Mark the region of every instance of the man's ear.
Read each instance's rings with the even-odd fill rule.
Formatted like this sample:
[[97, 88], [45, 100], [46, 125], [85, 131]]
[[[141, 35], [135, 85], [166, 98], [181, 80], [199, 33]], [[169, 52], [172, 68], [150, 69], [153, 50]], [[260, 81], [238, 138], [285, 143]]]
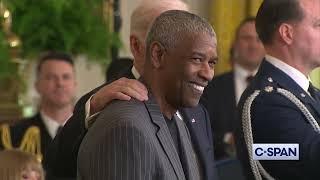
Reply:
[[150, 51], [151, 61], [153, 67], [158, 68], [162, 67], [164, 62], [165, 49], [161, 43], [157, 42], [153, 42], [150, 47]]
[[279, 32], [279, 34], [282, 40], [287, 44], [291, 44], [293, 41], [293, 34], [294, 34], [292, 25], [291, 25], [287, 23], [284, 23], [280, 25], [278, 30]]
[[137, 58], [137, 55], [141, 54], [141, 47], [142, 49], [141, 44], [139, 41], [138, 37], [134, 35], [130, 35], [130, 47], [131, 51], [135, 58], [136, 56]]

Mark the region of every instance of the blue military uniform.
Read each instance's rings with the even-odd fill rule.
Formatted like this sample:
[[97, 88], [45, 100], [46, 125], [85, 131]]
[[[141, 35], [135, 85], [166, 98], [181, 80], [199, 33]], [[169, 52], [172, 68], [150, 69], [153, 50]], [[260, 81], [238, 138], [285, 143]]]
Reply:
[[[244, 167], [245, 173], [249, 179], [254, 179], [253, 173], [249, 161], [249, 156], [244, 135], [248, 130], [243, 128], [243, 123], [248, 102], [251, 96], [252, 102], [250, 109], [251, 111], [250, 115], [251, 119], [252, 135], [254, 143], [295, 143], [299, 144], [300, 154], [300, 159], [297, 161], [260, 161], [264, 169], [275, 179], [287, 179], [294, 180], [309, 179], [311, 180], [320, 179], [320, 173], [318, 172], [320, 161], [320, 135], [313, 127], [297, 105], [293, 103], [290, 99], [279, 92], [279, 89], [289, 90], [290, 94], [294, 95], [307, 110], [315, 120], [315, 124], [319, 123], [320, 119], [320, 94], [317, 89], [313, 98], [292, 79], [285, 73], [264, 59], [255, 78], [249, 87], [241, 97], [239, 105], [239, 113], [242, 120], [242, 124], [238, 124], [236, 140], [238, 155]], [[256, 94], [254, 99], [252, 94]]]

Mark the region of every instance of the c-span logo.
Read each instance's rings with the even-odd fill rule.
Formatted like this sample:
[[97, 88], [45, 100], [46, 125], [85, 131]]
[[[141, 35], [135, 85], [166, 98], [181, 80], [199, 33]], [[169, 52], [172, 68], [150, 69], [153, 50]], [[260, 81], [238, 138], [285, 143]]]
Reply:
[[256, 160], [299, 160], [299, 144], [253, 144], [252, 149], [253, 159]]

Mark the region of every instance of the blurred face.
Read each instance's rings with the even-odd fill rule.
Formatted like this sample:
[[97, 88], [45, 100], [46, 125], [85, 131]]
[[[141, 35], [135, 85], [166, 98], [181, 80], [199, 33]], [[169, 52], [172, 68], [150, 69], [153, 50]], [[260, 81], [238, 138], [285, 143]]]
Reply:
[[36, 83], [36, 87], [39, 94], [40, 94], [42, 103], [45, 103], [52, 106], [61, 107], [67, 106], [72, 104], [72, 101], [75, 95], [75, 90], [76, 86], [74, 70], [72, 65], [68, 63], [63, 61], [53, 60], [49, 60], [44, 62], [41, 66], [40, 71], [38, 75], [38, 79]]
[[316, 67], [320, 66], [320, 1], [316, 0], [306, 0], [300, 1], [301, 6], [303, 10], [305, 16], [301, 22], [296, 23], [293, 27], [294, 32], [293, 35], [293, 45], [296, 51], [305, 65], [308, 71], [310, 71]]
[[162, 89], [164, 89], [167, 103], [176, 107], [193, 107], [197, 105], [205, 87], [207, 86], [208, 82], [213, 78], [214, 72], [213, 68], [217, 60], [216, 39], [206, 34], [200, 33], [194, 33], [182, 35], [181, 40], [177, 41], [173, 48], [169, 48], [165, 50], [164, 59], [165, 66], [161, 75], [164, 83]]
[[42, 178], [41, 179], [41, 174], [38, 172], [34, 170], [24, 170], [22, 173], [22, 178], [20, 179], [25, 180], [41, 180]]
[[257, 69], [263, 58], [265, 54], [265, 53], [263, 45], [257, 35], [254, 22], [247, 22], [240, 28], [234, 44], [234, 61], [240, 65], [244, 68], [250, 71], [255, 71], [253, 70]]

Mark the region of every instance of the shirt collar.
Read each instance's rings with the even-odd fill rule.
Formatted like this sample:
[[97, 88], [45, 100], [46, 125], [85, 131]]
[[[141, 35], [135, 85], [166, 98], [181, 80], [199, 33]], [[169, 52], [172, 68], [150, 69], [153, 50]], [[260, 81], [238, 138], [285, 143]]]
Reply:
[[61, 125], [56, 121], [47, 115], [42, 111], [40, 111], [40, 115], [49, 134], [52, 138], [54, 138], [56, 134], [59, 127], [59, 126], [63, 126]]
[[285, 73], [291, 78], [303, 89], [307, 92], [308, 92], [309, 83], [309, 79], [311, 78], [305, 76], [305, 75], [293, 67], [285, 63], [279, 59], [274, 57], [270, 55], [266, 55], [265, 58], [267, 61]]
[[180, 120], [183, 120], [183, 118], [179, 111], [177, 109], [176, 113], [175, 113]]
[[136, 66], [132, 66], [132, 67], [131, 71], [135, 79], [139, 79], [140, 78], [140, 74], [135, 67]]
[[249, 71], [240, 66], [239, 64], [235, 63], [234, 64], [234, 69], [235, 77], [239, 77], [243, 79], [245, 79], [249, 76], [250, 76], [254, 75], [253, 76], [257, 73], [258, 69], [257, 69], [252, 72]]

